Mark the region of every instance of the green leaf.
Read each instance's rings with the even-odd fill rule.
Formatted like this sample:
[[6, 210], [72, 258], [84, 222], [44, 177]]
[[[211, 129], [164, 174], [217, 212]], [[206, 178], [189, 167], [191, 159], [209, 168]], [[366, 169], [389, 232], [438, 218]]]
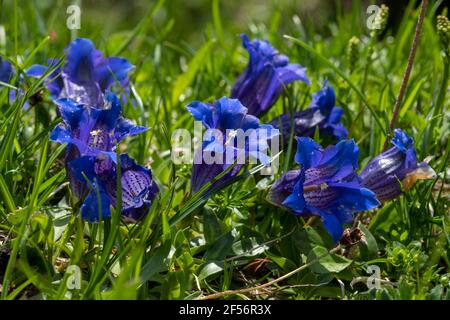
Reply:
[[369, 259], [377, 257], [378, 247], [375, 237], [372, 234], [363, 224], [359, 223], [358, 227], [364, 234], [366, 240], [365, 242], [361, 241], [359, 242], [359, 246], [361, 254], [364, 260], [368, 260]]
[[293, 238], [296, 246], [300, 252], [306, 254], [310, 252], [315, 246], [319, 245], [323, 247], [331, 248], [333, 244], [331, 236], [325, 231], [323, 227], [317, 227], [315, 228], [311, 227], [307, 227], [298, 231], [293, 234]]
[[209, 41], [200, 49], [198, 51], [190, 62], [189, 62], [187, 71], [179, 76], [176, 81], [172, 93], [172, 105], [176, 105], [180, 96], [192, 83], [196, 75], [203, 66], [206, 58], [209, 54], [215, 41], [214, 39]]
[[4, 179], [2, 174], [0, 174], [0, 192], [3, 199], [7, 207], [10, 212], [14, 212], [16, 210], [16, 206], [15, 205], [14, 200], [9, 190], [9, 188], [5, 180]]
[[231, 251], [232, 245], [235, 239], [236, 233], [235, 229], [234, 229], [229, 232], [223, 235], [219, 238], [217, 240], [206, 252], [204, 256], [205, 261], [206, 260], [221, 260], [225, 258]]
[[221, 21], [220, 12], [220, 5], [219, 0], [213, 0], [212, 5], [212, 12], [213, 22], [216, 34], [218, 38], [221, 45], [224, 46], [225, 43], [224, 40], [223, 30]]
[[223, 271], [224, 266], [224, 262], [222, 261], [211, 261], [199, 267], [198, 279], [201, 281], [212, 275], [219, 273], [219, 272]]
[[429, 297], [430, 300], [441, 300], [443, 295], [444, 289], [442, 285], [440, 284], [430, 290]]
[[243, 239], [236, 242], [232, 244], [232, 250], [235, 255], [240, 255], [248, 257], [250, 257], [258, 255], [262, 253], [269, 248], [264, 244], [264, 240], [261, 238], [249, 237], [251, 238], [243, 238]]
[[161, 247], [157, 249], [153, 256], [148, 260], [141, 270], [140, 280], [142, 283], [151, 279], [154, 275], [167, 269], [170, 258], [169, 256], [171, 251], [172, 246], [170, 241], [166, 241]]
[[417, 99], [417, 95], [418, 95], [423, 84], [426, 82], [425, 79], [420, 79], [412, 90], [407, 99], [403, 105], [400, 112], [400, 118], [403, 118], [408, 110], [410, 110], [412, 105]]
[[207, 244], [213, 244], [224, 232], [223, 228], [219, 220], [212, 209], [210, 208], [205, 207], [203, 211], [203, 219], [204, 237]]
[[72, 214], [70, 207], [65, 206], [64, 207], [65, 203], [61, 204], [61, 203], [57, 206], [48, 208], [44, 211], [52, 217], [53, 226], [54, 230], [54, 234], [53, 241], [58, 241], [66, 229], [70, 221]]
[[319, 257], [326, 255], [317, 262], [310, 266], [310, 269], [314, 272], [319, 274], [330, 273], [336, 273], [340, 272], [348, 267], [352, 262], [352, 261], [346, 258], [336, 254], [331, 254], [325, 255], [329, 251], [324, 247], [318, 246], [314, 248], [309, 252], [307, 261], [310, 262]]
[[288, 272], [293, 270], [297, 268], [296, 264], [292, 261], [286, 258], [270, 254], [271, 253], [266, 253], [267, 257], [270, 259], [281, 268], [284, 270], [282, 271]]
[[377, 213], [369, 225], [368, 228], [372, 233], [378, 230], [382, 230], [386, 232], [390, 231], [392, 225], [397, 223], [401, 220], [398, 214], [396, 214], [395, 209], [393, 202], [387, 204], [381, 209]]

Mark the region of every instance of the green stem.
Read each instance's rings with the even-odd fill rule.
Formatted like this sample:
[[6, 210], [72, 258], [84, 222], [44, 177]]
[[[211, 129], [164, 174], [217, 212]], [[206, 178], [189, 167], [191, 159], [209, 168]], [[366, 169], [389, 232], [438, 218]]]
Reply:
[[[368, 46], [368, 50], [367, 55], [365, 60], [366, 60], [363, 76], [363, 80], [361, 86], [361, 92], [364, 93], [367, 80], [370, 67], [372, 62], [371, 57], [374, 50], [375, 39], [377, 39], [373, 36], [371, 36], [370, 39]], [[349, 138], [352, 137], [353, 130], [355, 125], [358, 121], [358, 120], [365, 110], [365, 106], [364, 102], [360, 98], [360, 103], [356, 117], [352, 122], [352, 124], [349, 130]]]
[[442, 115], [445, 98], [449, 80], [450, 72], [450, 64], [449, 57], [446, 56], [444, 59], [444, 71], [441, 85], [438, 96], [435, 103], [433, 108], [433, 112], [432, 116], [430, 120], [430, 125], [426, 128], [422, 142], [423, 143], [422, 148], [425, 153], [430, 151], [428, 147], [433, 144], [429, 143], [431, 137], [433, 137], [434, 129], [438, 123], [442, 122], [442, 116], [440, 120], [438, 115]]
[[430, 129], [432, 133], [434, 126], [438, 123], [437, 116], [443, 112], [443, 107], [446, 94], [448, 85], [450, 70], [450, 65], [449, 60], [450, 56], [445, 58], [444, 67], [444, 71], [443, 78], [438, 96], [433, 112], [433, 116], [431, 120]]

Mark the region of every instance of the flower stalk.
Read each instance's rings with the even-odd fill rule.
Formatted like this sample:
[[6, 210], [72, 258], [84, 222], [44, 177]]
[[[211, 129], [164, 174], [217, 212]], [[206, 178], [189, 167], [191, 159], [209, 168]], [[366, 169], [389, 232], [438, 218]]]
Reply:
[[[392, 132], [396, 126], [400, 109], [412, 69], [417, 49], [420, 39], [420, 35], [422, 30], [426, 12], [429, 2], [428, 0], [423, 0], [422, 3], [416, 28], [413, 43], [409, 54], [407, 66], [405, 71], [399, 93], [395, 104], [393, 113], [392, 118], [390, 124], [390, 132]], [[386, 150], [388, 146], [389, 142], [389, 136], [385, 142], [383, 150]]]

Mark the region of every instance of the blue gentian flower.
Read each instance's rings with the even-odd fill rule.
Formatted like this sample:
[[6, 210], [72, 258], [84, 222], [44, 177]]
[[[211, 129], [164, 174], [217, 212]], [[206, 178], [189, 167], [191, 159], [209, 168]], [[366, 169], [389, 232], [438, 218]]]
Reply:
[[[115, 206], [117, 202], [117, 173], [115, 164], [101, 157], [95, 156], [82, 156], [69, 162], [69, 167], [80, 184], [84, 184], [88, 192], [81, 207], [81, 212], [83, 219], [94, 222], [111, 216], [110, 206]], [[144, 217], [148, 211], [159, 189], [154, 181], [150, 170], [139, 165], [130, 157], [126, 154], [120, 154], [121, 177], [122, 209], [121, 214], [126, 220], [137, 221]]]
[[[53, 99], [58, 99], [60, 95], [64, 88], [64, 83], [60, 68], [56, 68], [44, 81], [45, 85], [47, 89], [50, 93]], [[26, 70], [26, 75], [29, 77], [39, 78], [44, 75], [48, 68], [52, 68], [58, 64], [58, 59], [48, 59], [48, 66], [38, 65], [34, 65], [30, 67], [30, 68]]]
[[243, 105], [248, 108], [248, 113], [257, 117], [272, 107], [287, 85], [295, 81], [302, 81], [309, 84], [310, 82], [306, 75], [306, 69], [298, 64], [289, 64], [289, 60], [287, 56], [279, 54], [277, 50], [273, 48], [269, 42], [257, 39], [252, 41], [246, 35], [242, 35], [243, 45], [249, 54], [249, 63], [246, 70], [236, 81], [231, 92], [231, 97], [239, 99]]
[[147, 130], [147, 127], [137, 126], [131, 121], [121, 116], [121, 105], [119, 100], [113, 93], [109, 92], [105, 97], [105, 104], [108, 108], [101, 109], [88, 107], [66, 98], [59, 99], [55, 101], [62, 118], [63, 122], [56, 126], [52, 132], [50, 137], [52, 141], [63, 143], [68, 143], [76, 146], [81, 155], [96, 155], [100, 153], [109, 153], [114, 150], [115, 145], [119, 143], [128, 136], [138, 134]]
[[[210, 105], [197, 101], [188, 104], [187, 109], [197, 121], [201, 121], [207, 129], [201, 150], [196, 150], [191, 182], [191, 187], [193, 192], [197, 191], [204, 185], [225, 170], [236, 161], [236, 165], [223, 177], [210, 187], [214, 187], [225, 183], [238, 174], [246, 159], [250, 158], [261, 161], [264, 165], [269, 165], [269, 158], [266, 153], [269, 147], [267, 141], [278, 135], [278, 130], [273, 129], [271, 125], [261, 125], [256, 117], [248, 114], [248, 109], [241, 104], [238, 100], [224, 97]], [[215, 163], [211, 163], [204, 160], [204, 152], [210, 152], [215, 154], [220, 160]], [[207, 134], [215, 132], [218, 136]]]
[[11, 64], [9, 61], [5, 60], [0, 56], [0, 81], [6, 83], [8, 83], [11, 79], [13, 75], [13, 69]]
[[433, 169], [425, 162], [418, 163], [414, 146], [413, 139], [400, 129], [395, 129], [392, 141], [393, 147], [382, 153], [370, 161], [363, 170], [360, 175], [362, 181], [362, 185], [374, 192], [379, 200], [383, 202], [391, 200], [401, 195], [403, 189], [406, 190], [412, 187], [417, 180], [430, 179], [434, 178], [436, 175]]
[[319, 133], [321, 137], [329, 136], [336, 140], [347, 139], [348, 132], [341, 122], [343, 111], [341, 107], [334, 106], [336, 102], [335, 91], [325, 80], [320, 91], [312, 95], [312, 102], [308, 108], [299, 112], [295, 112], [291, 117], [291, 114], [285, 114], [272, 120], [271, 124], [275, 127], [280, 129], [286, 143], [291, 135], [291, 125], [294, 124], [294, 135], [299, 137], [302, 136], [313, 137], [316, 129], [319, 128]]
[[[50, 140], [61, 143], [67, 143], [68, 147], [66, 151], [66, 164], [79, 156], [100, 156], [109, 160], [104, 161], [115, 161], [115, 146], [125, 138], [132, 135], [138, 134], [147, 130], [147, 128], [136, 125], [131, 121], [122, 117], [121, 112], [121, 105], [119, 100], [112, 92], [106, 93], [104, 105], [108, 108], [101, 109], [89, 107], [85, 105], [78, 104], [72, 100], [66, 98], [62, 98], [55, 101], [63, 122], [57, 125], [51, 133]], [[68, 166], [68, 172], [74, 194], [77, 198], [82, 198], [85, 192], [85, 188], [77, 182]]]
[[373, 192], [366, 188], [362, 187], [355, 171], [358, 167], [359, 149], [353, 140], [342, 140], [336, 145], [323, 149], [310, 138], [300, 137], [298, 141], [295, 161], [301, 165], [300, 169], [289, 171], [276, 181], [269, 193], [268, 200], [291, 211], [297, 215], [307, 216], [312, 215], [320, 216], [326, 229], [337, 243], [343, 233], [343, 225], [352, 221], [354, 212], [369, 210], [377, 207], [379, 203]]
[[[9, 83], [13, 78], [15, 73], [15, 71], [12, 65], [9, 61], [5, 60], [0, 56], [0, 81], [5, 83]], [[19, 77], [19, 86], [18, 90], [10, 88], [9, 89], [8, 102], [11, 104], [19, 97], [23, 95], [24, 92], [20, 85], [22, 83], [22, 79], [23, 78]], [[23, 106], [24, 109], [28, 108], [29, 104], [26, 100]], [[3, 87], [0, 83], [0, 89]]]
[[[14, 74], [14, 71], [12, 66], [10, 62], [6, 60], [4, 60], [0, 55], [0, 81], [5, 83], [9, 83], [12, 78]], [[8, 99], [10, 104], [11, 103], [15, 100], [16, 96], [16, 90], [12, 89], [10, 89]], [[0, 83], [0, 88], [4, 87]]]
[[[133, 66], [126, 59], [118, 57], [113, 57], [105, 58], [102, 52], [96, 49], [91, 40], [79, 38], [72, 42], [66, 49], [67, 61], [62, 70], [57, 70], [50, 76], [46, 82], [47, 87], [54, 99], [67, 98], [72, 100], [79, 104], [101, 108], [104, 101], [103, 96], [108, 89], [115, 83], [119, 83], [124, 91], [128, 93], [129, 85], [128, 73], [132, 70]], [[35, 65], [26, 70], [27, 76], [41, 77], [49, 66]], [[58, 62], [55, 58], [47, 63], [51, 66]]]

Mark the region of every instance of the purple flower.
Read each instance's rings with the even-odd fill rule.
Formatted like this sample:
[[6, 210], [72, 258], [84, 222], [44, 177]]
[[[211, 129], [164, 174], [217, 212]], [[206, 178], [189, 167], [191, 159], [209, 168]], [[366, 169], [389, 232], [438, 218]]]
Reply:
[[[203, 142], [202, 148], [196, 151], [192, 174], [191, 185], [192, 191], [196, 192], [203, 186], [225, 170], [236, 161], [234, 167], [219, 180], [214, 183], [211, 188], [226, 183], [236, 176], [245, 163], [246, 159], [260, 160], [264, 164], [269, 164], [269, 158], [266, 153], [269, 147], [267, 141], [278, 135], [278, 130], [274, 130], [271, 125], [261, 125], [256, 117], [248, 114], [248, 110], [236, 99], [231, 99], [224, 97], [212, 104], [207, 104], [197, 101], [190, 103], [187, 107], [188, 111], [192, 114], [195, 120], [202, 121], [203, 125], [208, 129]], [[209, 161], [207, 158], [208, 154], [219, 161]]]
[[[10, 62], [6, 60], [4, 60], [0, 55], [0, 81], [5, 83], [9, 83], [12, 79], [14, 75], [14, 71], [12, 66]], [[15, 100], [17, 95], [16, 90], [9, 88], [9, 94], [8, 99], [10, 104]], [[4, 86], [0, 84], [0, 89]]]
[[[9, 61], [5, 60], [0, 56], [0, 81], [5, 83], [9, 83], [13, 78], [15, 73], [15, 71], [12, 65]], [[19, 76], [19, 81], [18, 79], [19, 86], [18, 90], [11, 88], [7, 89], [9, 90], [8, 99], [9, 104], [12, 104], [17, 98], [21, 97], [24, 93], [23, 89], [21, 86], [23, 80], [21, 76]], [[24, 109], [28, 108], [29, 104], [27, 100], [23, 106]], [[0, 83], [0, 89], [3, 87]]]
[[[76, 103], [99, 108], [103, 108], [103, 96], [107, 90], [111, 88], [117, 82], [127, 93], [129, 89], [129, 82], [128, 75], [133, 67], [126, 59], [118, 57], [113, 57], [105, 58], [102, 52], [96, 49], [92, 42], [87, 39], [75, 39], [66, 49], [67, 61], [62, 70], [56, 70], [49, 76], [45, 82], [48, 89], [54, 99], [67, 98], [76, 102]], [[40, 77], [47, 71], [48, 66], [34, 65], [27, 70], [26, 75], [34, 77]], [[49, 60], [48, 65], [52, 66], [58, 63], [56, 59]]]
[[393, 147], [382, 153], [370, 161], [363, 170], [360, 175], [361, 180], [364, 187], [368, 188], [374, 192], [379, 200], [383, 202], [393, 199], [401, 195], [403, 189], [410, 189], [417, 180], [428, 179], [433, 179], [436, 175], [433, 169], [425, 162], [418, 163], [413, 140], [403, 131], [399, 129], [394, 129], [395, 134], [392, 140]]
[[121, 105], [119, 99], [112, 93], [108, 93], [105, 97], [105, 101], [104, 105], [108, 108], [101, 109], [88, 107], [66, 98], [59, 99], [55, 101], [62, 118], [63, 122], [56, 126], [51, 135], [51, 140], [61, 143], [68, 143], [76, 146], [81, 155], [96, 155], [100, 153], [109, 153], [114, 150], [115, 145], [119, 143], [128, 136], [138, 134], [147, 130], [145, 127], [135, 125], [132, 121], [126, 119], [121, 116]]
[[252, 41], [245, 35], [241, 35], [244, 47], [249, 53], [249, 63], [245, 72], [239, 76], [234, 85], [231, 92], [231, 97], [239, 99], [243, 105], [248, 108], [248, 113], [252, 115], [257, 116], [267, 111], [276, 101], [283, 92], [286, 86], [295, 81], [302, 81], [309, 84], [310, 82], [306, 75], [306, 69], [297, 64], [289, 64], [289, 60], [287, 56], [279, 54], [277, 50], [273, 48], [269, 42], [256, 39]]
[[332, 236], [336, 243], [341, 237], [343, 232], [342, 225], [351, 222], [354, 212], [369, 210], [377, 207], [379, 203], [373, 192], [366, 188], [362, 187], [355, 171], [358, 167], [359, 150], [353, 140], [342, 140], [335, 146], [329, 146], [324, 150], [310, 138], [300, 137], [298, 141], [298, 148], [294, 160], [301, 165], [301, 169], [289, 171], [276, 181], [269, 193], [268, 201], [283, 207], [298, 215], [315, 215], [320, 216], [326, 229]]
[[[68, 147], [66, 151], [66, 164], [78, 157], [83, 156], [103, 157], [107, 161], [115, 161], [115, 146], [128, 136], [138, 134], [147, 130], [147, 128], [135, 125], [132, 121], [126, 119], [121, 116], [121, 105], [119, 100], [113, 93], [107, 93], [105, 97], [105, 103], [106, 109], [91, 108], [82, 104], [78, 104], [72, 100], [65, 98], [59, 99], [55, 101], [63, 121], [55, 127], [50, 136], [50, 140], [61, 143], [68, 143]], [[76, 181], [70, 167], [68, 167], [68, 172], [71, 182], [72, 189], [76, 197], [82, 198], [85, 192], [85, 188]]]
[[[79, 183], [84, 184], [88, 192], [81, 207], [81, 212], [83, 219], [94, 222], [111, 216], [110, 206], [116, 206], [117, 202], [117, 173], [115, 164], [100, 157], [96, 156], [82, 156], [69, 162], [69, 166], [75, 177]], [[119, 158], [121, 170], [121, 177], [122, 209], [121, 214], [125, 219], [133, 221], [138, 221], [146, 215], [155, 197], [159, 190], [157, 185], [152, 179], [152, 175], [150, 170], [139, 165], [131, 158], [126, 154], [121, 154]]]
[[280, 129], [284, 138], [284, 141], [287, 142], [291, 133], [291, 125], [294, 124], [294, 135], [299, 137], [302, 136], [313, 137], [317, 126], [319, 129], [320, 136], [329, 136], [337, 140], [347, 139], [348, 130], [342, 125], [341, 120], [343, 112], [342, 108], [335, 106], [336, 99], [334, 90], [325, 80], [321, 90], [313, 95], [311, 104], [308, 108], [299, 112], [295, 112], [291, 117], [291, 114], [285, 114], [272, 120], [271, 124], [275, 127]]
[[9, 61], [5, 60], [0, 56], [0, 81], [5, 83], [9, 83], [13, 75], [13, 69], [11, 64]]

